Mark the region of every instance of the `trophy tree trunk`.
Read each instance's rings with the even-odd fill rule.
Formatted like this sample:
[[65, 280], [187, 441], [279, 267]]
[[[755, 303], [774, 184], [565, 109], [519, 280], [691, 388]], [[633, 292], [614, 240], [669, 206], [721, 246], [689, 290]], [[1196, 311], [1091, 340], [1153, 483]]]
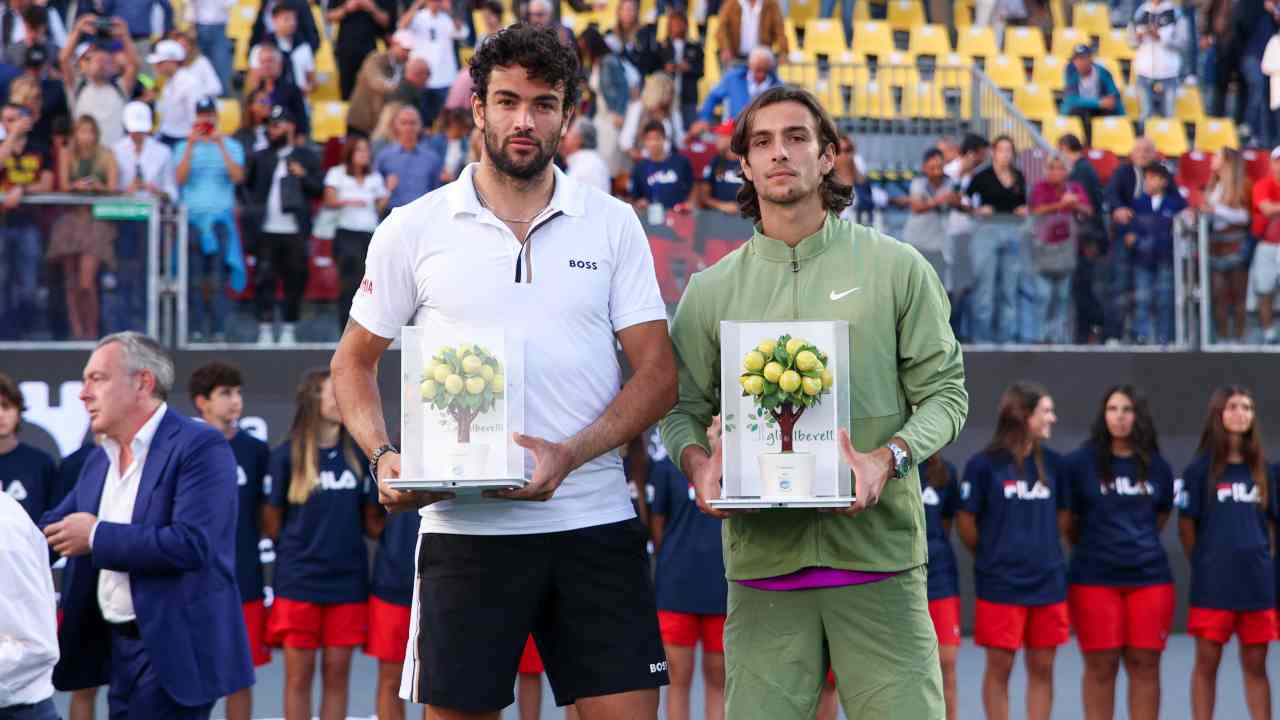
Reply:
[[459, 409], [453, 412], [453, 416], [458, 425], [457, 438], [457, 443], [469, 443], [471, 426], [474, 419], [473, 413], [467, 409]]
[[781, 451], [785, 453], [793, 452], [793, 432], [795, 424], [803, 413], [805, 408], [801, 406], [798, 410], [789, 402], [770, 412], [779, 426], [781, 441]]

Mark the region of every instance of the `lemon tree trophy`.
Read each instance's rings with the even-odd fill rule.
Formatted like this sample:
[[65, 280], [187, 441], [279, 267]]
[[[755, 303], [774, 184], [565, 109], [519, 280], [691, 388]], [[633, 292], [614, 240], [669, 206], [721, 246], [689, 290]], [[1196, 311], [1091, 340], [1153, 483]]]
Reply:
[[721, 393], [724, 458], [722, 499], [712, 502], [717, 507], [759, 508], [772, 507], [837, 507], [852, 502], [850, 470], [838, 453], [835, 429], [849, 424], [849, 390], [843, 378], [847, 376], [848, 323], [842, 322], [807, 321], [742, 323], [725, 321], [721, 323]]
[[523, 486], [524, 450], [510, 441], [511, 433], [523, 428], [523, 393], [521, 345], [500, 328], [441, 325], [429, 323], [402, 329], [402, 435], [405, 439], [401, 478], [395, 486], [418, 489], [479, 490]]

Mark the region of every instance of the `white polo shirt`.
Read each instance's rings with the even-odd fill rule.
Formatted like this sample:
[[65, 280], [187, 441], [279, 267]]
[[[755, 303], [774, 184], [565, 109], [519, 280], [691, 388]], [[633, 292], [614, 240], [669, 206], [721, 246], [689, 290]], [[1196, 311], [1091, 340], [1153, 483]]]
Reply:
[[[554, 442], [562, 442], [596, 421], [620, 390], [622, 379], [614, 333], [635, 324], [666, 319], [647, 239], [633, 209], [610, 195], [576, 182], [555, 168], [555, 188], [549, 208], [534, 222], [524, 244], [478, 200], [472, 178], [477, 165], [464, 167], [459, 179], [393, 211], [374, 233], [369, 250], [364, 281], [354, 297], [350, 317], [369, 331], [384, 338], [396, 338], [402, 326], [427, 321], [503, 326], [523, 344], [525, 386], [525, 433]], [[572, 472], [548, 502], [511, 501], [467, 496], [430, 505], [422, 511], [421, 532], [486, 535], [526, 534], [564, 531], [622, 521], [635, 516], [620, 456], [615, 449]], [[526, 478], [532, 474], [533, 457], [526, 453]]]

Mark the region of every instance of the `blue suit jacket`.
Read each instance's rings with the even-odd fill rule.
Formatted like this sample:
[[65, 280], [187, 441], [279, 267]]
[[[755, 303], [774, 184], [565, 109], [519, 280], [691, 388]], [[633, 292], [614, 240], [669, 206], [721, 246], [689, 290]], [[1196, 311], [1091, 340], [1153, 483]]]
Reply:
[[[129, 572], [132, 597], [144, 645], [162, 686], [180, 704], [194, 706], [208, 703], [254, 683], [254, 677], [234, 568], [237, 480], [236, 463], [229, 444], [217, 430], [168, 410], [161, 420], [145, 460], [131, 523], [99, 522], [90, 554], [68, 559], [62, 590], [64, 620], [58, 635], [62, 655], [54, 670], [54, 685], [62, 691], [102, 685], [108, 682], [111, 641], [96, 598], [100, 569]], [[91, 451], [73, 491], [40, 520], [43, 527], [75, 512], [98, 513], [109, 462], [104, 449]]]
[[[707, 122], [713, 122], [716, 109], [723, 103], [726, 105], [723, 120], [735, 119], [739, 113], [749, 105], [751, 101], [747, 79], [748, 69], [745, 64], [740, 64], [725, 72], [720, 82], [710, 90], [699, 112], [698, 119]], [[781, 84], [775, 72], [770, 72], [764, 83], [764, 90]]]

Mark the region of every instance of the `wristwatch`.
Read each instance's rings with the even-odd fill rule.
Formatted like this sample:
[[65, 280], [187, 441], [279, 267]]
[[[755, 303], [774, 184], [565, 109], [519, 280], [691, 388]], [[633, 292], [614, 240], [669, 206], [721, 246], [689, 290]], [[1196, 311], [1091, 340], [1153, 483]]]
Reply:
[[379, 461], [386, 453], [400, 453], [393, 445], [385, 444], [372, 451], [369, 462], [370, 474], [376, 480], [378, 476], [377, 469]]
[[911, 469], [911, 460], [909, 454], [895, 443], [890, 442], [885, 446], [891, 453], [894, 459], [894, 464], [893, 477], [897, 479], [903, 479], [907, 477]]

